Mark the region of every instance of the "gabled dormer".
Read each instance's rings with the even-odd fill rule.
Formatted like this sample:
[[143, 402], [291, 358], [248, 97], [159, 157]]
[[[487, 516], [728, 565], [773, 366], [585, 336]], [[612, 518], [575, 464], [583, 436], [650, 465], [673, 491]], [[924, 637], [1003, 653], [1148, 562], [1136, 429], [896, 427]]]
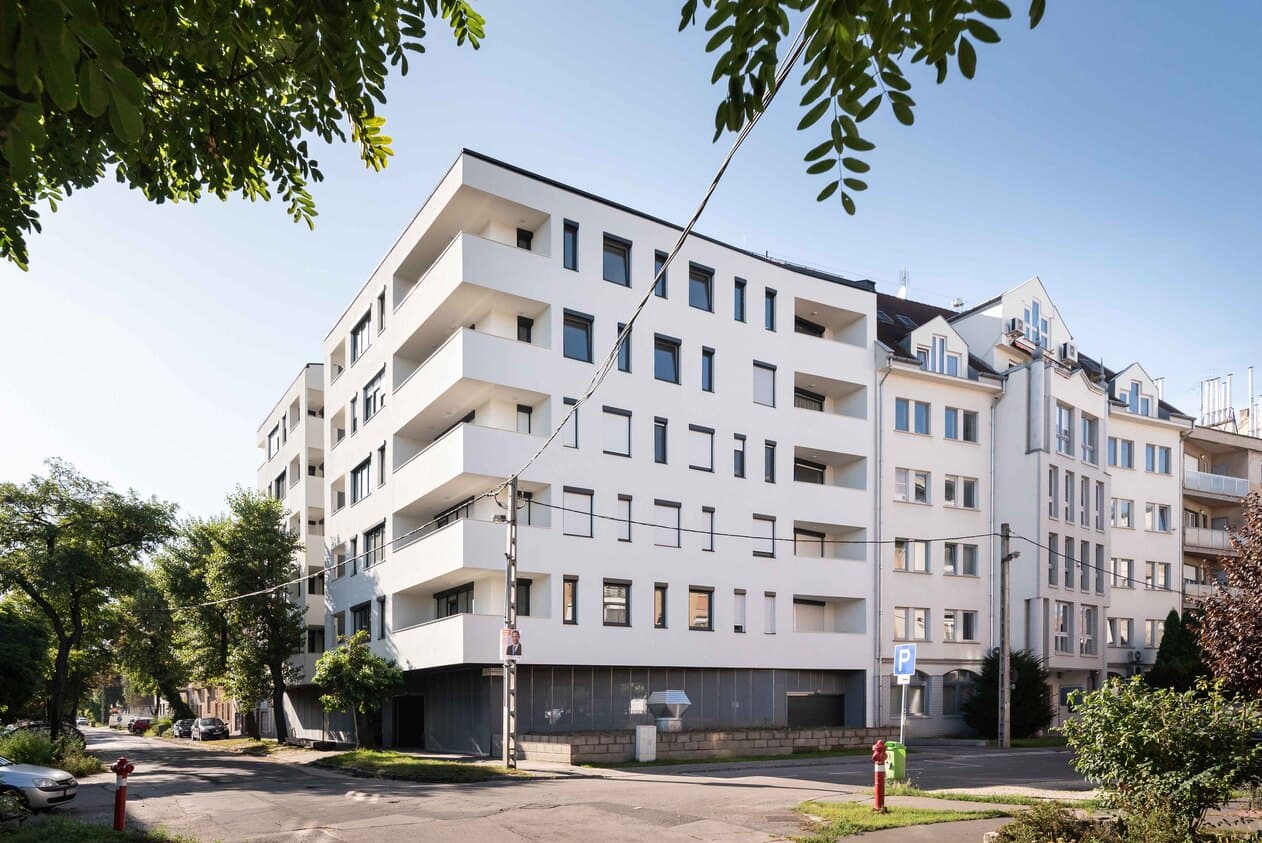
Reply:
[[968, 378], [969, 352], [968, 345], [956, 330], [941, 316], [937, 316], [910, 333], [906, 339], [908, 354], [917, 358], [923, 370], [955, 377]]
[[1045, 356], [1070, 365], [1076, 364], [1077, 352], [1073, 337], [1040, 279], [1036, 276], [998, 297], [952, 319], [951, 323], [965, 339], [972, 351], [999, 371], [1026, 361], [1037, 351]]
[[1139, 363], [1133, 363], [1114, 376], [1110, 382], [1110, 390], [1113, 397], [1126, 405], [1127, 411], [1132, 414], [1155, 418], [1159, 416], [1159, 394], [1156, 384]]

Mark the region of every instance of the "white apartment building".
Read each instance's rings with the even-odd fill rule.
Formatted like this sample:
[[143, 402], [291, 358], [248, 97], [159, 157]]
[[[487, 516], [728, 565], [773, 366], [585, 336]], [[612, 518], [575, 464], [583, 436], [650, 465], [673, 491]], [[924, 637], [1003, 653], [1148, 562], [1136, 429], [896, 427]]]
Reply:
[[301, 586], [290, 589], [290, 598], [305, 603], [305, 630], [301, 642], [302, 652], [292, 660], [296, 678], [288, 688], [286, 717], [294, 738], [317, 740], [323, 739], [323, 719], [312, 683], [316, 661], [326, 646], [325, 621], [325, 545], [324, 366], [318, 362], [305, 365], [269, 412], [257, 432], [257, 443], [264, 459], [257, 472], [257, 489], [282, 501], [288, 513], [289, 530], [301, 538], [305, 546], [295, 564], [295, 576], [307, 575]]
[[[651, 720], [631, 703], [654, 690], [683, 688], [692, 700], [685, 727], [863, 725], [873, 721], [874, 455], [874, 287], [775, 261], [694, 234], [670, 268], [603, 385], [550, 447], [521, 474], [519, 723], [523, 734], [621, 728]], [[497, 753], [501, 694], [499, 638], [504, 606], [504, 499], [480, 498], [528, 461], [589, 380], [680, 230], [667, 222], [465, 150], [325, 338], [326, 535], [337, 571], [327, 584], [330, 613], [326, 638], [368, 628], [375, 651], [398, 661], [408, 685], [385, 709], [383, 729], [387, 744]]]
[[1185, 606], [1192, 607], [1225, 585], [1221, 560], [1239, 555], [1231, 544], [1229, 530], [1238, 526], [1242, 515], [1244, 498], [1252, 491], [1262, 490], [1262, 439], [1222, 429], [1196, 427], [1183, 441], [1183, 470], [1182, 523], [1183, 545], [1183, 586]]

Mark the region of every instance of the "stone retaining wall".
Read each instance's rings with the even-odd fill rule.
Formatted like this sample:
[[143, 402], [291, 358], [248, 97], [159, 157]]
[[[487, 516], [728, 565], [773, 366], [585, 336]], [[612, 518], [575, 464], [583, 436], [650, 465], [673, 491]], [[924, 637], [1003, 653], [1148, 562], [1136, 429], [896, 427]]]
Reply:
[[[878, 739], [897, 739], [897, 728], [885, 727], [871, 728], [824, 727], [799, 729], [779, 728], [762, 728], [688, 731], [675, 733], [657, 733], [657, 756], [658, 760], [703, 759], [739, 756], [766, 756], [854, 748], [868, 748]], [[523, 734], [519, 740], [520, 758], [573, 764], [626, 762], [634, 759], [635, 735], [633, 730], [561, 734]]]

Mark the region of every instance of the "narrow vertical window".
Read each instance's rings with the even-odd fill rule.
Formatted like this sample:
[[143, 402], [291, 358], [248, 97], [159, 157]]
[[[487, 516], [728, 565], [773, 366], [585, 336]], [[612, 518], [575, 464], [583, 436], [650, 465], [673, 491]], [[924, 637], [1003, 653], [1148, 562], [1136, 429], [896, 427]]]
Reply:
[[776, 443], [769, 440], [765, 442], [764, 451], [764, 476], [765, 482], [771, 483], [775, 483], [775, 467]]
[[517, 405], [517, 412], [516, 429], [517, 433], [532, 434], [532, 408], [527, 405]]
[[[631, 333], [629, 330], [618, 345], [617, 362], [618, 370], [622, 372], [631, 372]], [[618, 323], [618, 335], [621, 336], [626, 326], [624, 323]]]
[[604, 234], [603, 246], [602, 276], [604, 280], [623, 286], [630, 286], [630, 264], [631, 242], [608, 234]]
[[765, 329], [769, 331], [776, 331], [776, 290], [768, 288], [765, 292], [764, 313], [764, 321]]
[[385, 323], [386, 293], [384, 289], [378, 294], [377, 301], [377, 306], [378, 320], [377, 327], [379, 333], [385, 330]]
[[765, 592], [764, 597], [764, 634], [775, 634], [776, 630], [776, 596], [775, 592]]
[[563, 239], [563, 264], [566, 269], [577, 271], [578, 267], [578, 223], [566, 220], [564, 224]]
[[711, 312], [713, 311], [713, 271], [697, 265], [689, 265], [689, 306]]
[[702, 348], [701, 373], [701, 387], [703, 391], [710, 392], [714, 392], [714, 359], [715, 353], [713, 349], [709, 348]]
[[518, 228], [516, 231], [516, 237], [517, 247], [528, 251], [532, 250], [533, 232], [526, 229]]
[[665, 464], [667, 461], [667, 420], [659, 417], [654, 419], [654, 456], [655, 462]]
[[738, 478], [744, 478], [746, 475], [746, 437], [741, 434], [734, 434], [733, 467], [734, 476]]
[[656, 583], [654, 587], [654, 627], [661, 629], [667, 628], [667, 604], [668, 588], [667, 584], [661, 583]]
[[656, 251], [654, 265], [655, 288], [654, 292], [657, 297], [667, 298], [667, 274], [665, 270], [667, 254], [660, 251]]
[[735, 633], [745, 633], [746, 629], [746, 591], [743, 589], [735, 589], [733, 594], [734, 598], [733, 616], [733, 629]]
[[631, 542], [631, 534], [632, 506], [632, 496], [625, 494], [619, 494], [617, 507], [618, 517], [618, 541]]
[[745, 280], [740, 278], [736, 278], [734, 284], [734, 317], [736, 321], [746, 322], [746, 292], [747, 284]]
[[706, 506], [702, 506], [702, 522], [704, 532], [702, 536], [702, 551], [713, 552], [715, 549], [715, 511], [714, 507]]
[[[573, 413], [565, 423], [565, 428], [562, 434], [563, 445], [566, 447], [575, 448], [579, 448], [579, 432], [578, 428], [579, 420], [579, 414], [576, 408]], [[576, 399], [567, 397], [563, 399], [563, 403], [567, 409], [563, 412], [570, 413], [568, 408], [577, 404]]]
[[563, 623], [568, 624], [577, 624], [577, 592], [578, 578], [566, 576], [563, 580]]
[[523, 316], [517, 316], [517, 338], [519, 342], [532, 343], [533, 325], [533, 319]]

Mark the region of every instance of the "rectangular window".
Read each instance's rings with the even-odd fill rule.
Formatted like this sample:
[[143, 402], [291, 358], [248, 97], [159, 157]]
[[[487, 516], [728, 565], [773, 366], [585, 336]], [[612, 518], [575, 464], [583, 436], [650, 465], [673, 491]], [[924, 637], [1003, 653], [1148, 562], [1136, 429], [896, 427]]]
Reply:
[[656, 251], [654, 260], [655, 296], [663, 298], [667, 298], [667, 272], [665, 271], [666, 261], [668, 256], [666, 252]]
[[632, 500], [632, 496], [624, 494], [619, 494], [617, 507], [618, 517], [618, 541], [631, 542]]
[[740, 278], [736, 278], [734, 284], [734, 320], [741, 322], [746, 322], [746, 292], [747, 284], [745, 280]]
[[702, 527], [703, 531], [702, 538], [702, 550], [708, 552], [713, 552], [715, 549], [715, 511], [714, 507], [706, 506], [702, 506]]
[[533, 334], [533, 319], [523, 316], [517, 316], [517, 338], [519, 342], [531, 343]]
[[516, 240], [517, 248], [523, 249], [528, 251], [532, 250], [533, 232], [526, 229], [516, 228]]
[[945, 641], [957, 641], [972, 642], [977, 640], [977, 611], [949, 609], [944, 611], [943, 618], [944, 627], [943, 636]]
[[820, 412], [824, 411], [825, 396], [801, 388], [795, 387], [793, 395], [794, 399], [794, 407], [804, 409]]
[[966, 410], [962, 412], [962, 420], [963, 440], [969, 442], [975, 443], [979, 441], [978, 430], [978, 412]]
[[680, 380], [679, 360], [680, 342], [681, 341], [660, 335], [655, 335], [654, 352], [655, 379], [679, 384]]
[[767, 331], [776, 331], [776, 290], [768, 288], [765, 292], [764, 309], [764, 326]]
[[1053, 519], [1058, 519], [1060, 514], [1059, 503], [1059, 469], [1055, 466], [1049, 466], [1048, 477], [1048, 516]]
[[823, 485], [826, 477], [826, 466], [818, 463], [795, 457], [794, 464], [794, 481]]
[[1067, 524], [1073, 523], [1075, 513], [1074, 498], [1076, 486], [1074, 472], [1065, 471], [1065, 487], [1064, 491], [1065, 497], [1064, 518]]
[[775, 634], [776, 628], [776, 596], [775, 592], [765, 592], [764, 597], [764, 634]]
[[706, 268], [690, 263], [689, 270], [689, 306], [713, 313], [713, 272]]
[[1095, 485], [1095, 530], [1103, 530], [1104, 526], [1105, 492], [1104, 482], [1098, 480]]
[[959, 410], [951, 407], [945, 407], [944, 430], [944, 434], [945, 438], [955, 440], [959, 439]]
[[1098, 442], [1099, 423], [1097, 419], [1083, 413], [1081, 417], [1081, 445], [1082, 459], [1091, 464], [1098, 464], [1098, 452], [1097, 448]]
[[894, 545], [894, 571], [901, 571], [923, 573], [930, 573], [930, 545], [928, 541], [916, 540], [896, 537]]
[[1147, 619], [1145, 622], [1145, 647], [1151, 649], [1155, 649], [1159, 648], [1162, 640], [1164, 629], [1164, 621], [1159, 619]]
[[1171, 507], [1167, 505], [1156, 504], [1148, 502], [1145, 509], [1145, 529], [1150, 531], [1167, 532], [1171, 531]]
[[667, 420], [659, 417], [654, 419], [654, 459], [656, 463], [664, 464], [667, 463]]
[[631, 594], [630, 583], [624, 581], [610, 580], [604, 580], [602, 594], [603, 626], [630, 627], [630, 600]]
[[[618, 371], [631, 373], [631, 342], [632, 336], [630, 331], [628, 331], [618, 345], [617, 362]], [[618, 335], [622, 336], [623, 332], [626, 327], [624, 323], [618, 323]]]
[[320, 625], [315, 627], [308, 627], [307, 632], [307, 652], [315, 654], [323, 653], [325, 649], [325, 629]]
[[355, 362], [367, 351], [371, 344], [371, 334], [370, 330], [371, 316], [371, 308], [355, 325], [351, 331], [351, 363]]
[[518, 577], [516, 584], [516, 611], [518, 616], [530, 616], [531, 612], [530, 600], [531, 592], [532, 580], [528, 578], [524, 578]]
[[384, 382], [385, 366], [363, 387], [363, 419], [366, 424], [384, 405]]
[[383, 640], [386, 636], [386, 596], [380, 596], [377, 598], [378, 618], [378, 638]]
[[608, 406], [604, 406], [603, 411], [604, 443], [604, 453], [613, 455], [631, 457], [631, 412]]
[[351, 471], [351, 499], [353, 504], [367, 497], [371, 492], [371, 459], [366, 459]]
[[795, 333], [803, 334], [819, 338], [824, 338], [826, 329], [821, 325], [811, 321], [803, 317], [795, 315], [794, 322], [794, 329]]
[[[931, 425], [930, 421], [931, 405], [925, 402], [915, 401], [911, 402], [912, 416], [912, 432], [927, 435], [931, 433]], [[904, 409], [904, 424], [906, 417]], [[896, 423], [898, 414], [896, 409]], [[904, 427], [899, 429], [907, 429]]]
[[1131, 500], [1114, 498], [1112, 502], [1111, 525], [1116, 527], [1127, 528], [1133, 528], [1134, 524], [1134, 502]]
[[363, 533], [364, 551], [363, 567], [367, 568], [382, 561], [384, 557], [385, 524], [382, 523]]
[[1088, 477], [1084, 475], [1080, 479], [1079, 503], [1080, 515], [1080, 524], [1084, 527], [1090, 527], [1090, 481]]
[[712, 472], [714, 468], [714, 429], [689, 424], [688, 434], [689, 467], [693, 469]]
[[735, 589], [733, 595], [733, 608], [734, 612], [733, 627], [735, 633], [745, 633], [746, 629], [746, 592], [742, 589]]
[[352, 634], [361, 630], [371, 632], [371, 604], [366, 602], [358, 605], [351, 608], [351, 628]]
[[378, 333], [384, 331], [386, 318], [386, 293], [384, 289], [378, 294], [377, 301], [377, 310], [378, 314], [377, 327]]
[[1058, 653], [1072, 654], [1072, 631], [1071, 627], [1072, 621], [1072, 607], [1069, 603], [1057, 601], [1055, 605], [1055, 612], [1053, 621], [1054, 641], [1054, 650]]
[[1112, 647], [1128, 648], [1133, 646], [1133, 620], [1129, 618], [1119, 618], [1109, 617], [1107, 621], [1107, 646]]
[[[564, 447], [579, 448], [579, 434], [578, 430], [579, 418], [579, 413], [577, 408], [565, 423], [565, 428], [562, 433], [562, 439]], [[571, 407], [577, 404], [576, 399], [567, 397], [563, 399], [563, 404], [567, 407]]]
[[1079, 651], [1081, 655], [1092, 655], [1096, 654], [1097, 620], [1097, 608], [1090, 606], [1081, 606], [1079, 616], [1080, 628]]
[[1107, 464], [1111, 467], [1117, 466], [1118, 462], [1118, 439], [1115, 437], [1108, 437], [1107, 442]]
[[281, 425], [277, 424], [270, 432], [268, 436], [268, 459], [272, 458], [279, 452], [281, 445]]
[[1075, 551], [1074, 539], [1070, 536], [1064, 536], [1063, 565], [1063, 586], [1068, 589], [1072, 589], [1074, 584], [1074, 570], [1075, 566], [1074, 549]]
[[972, 544], [961, 544], [960, 571], [961, 575], [968, 576], [978, 576], [978, 545]]
[[1057, 533], [1049, 533], [1047, 550], [1048, 562], [1048, 585], [1055, 587], [1059, 581], [1058, 542], [1059, 538]]
[[959, 575], [959, 544], [951, 542], [945, 542], [943, 548], [943, 571], [944, 575], [950, 575], [954, 576]]
[[701, 387], [703, 391], [710, 392], [714, 392], [714, 371], [715, 353], [713, 349], [703, 347], [701, 359]]
[[563, 624], [577, 624], [577, 607], [578, 577], [566, 576], [563, 580]]
[[1133, 440], [1119, 440], [1119, 467], [1130, 469], [1134, 469], [1134, 459], [1135, 445]]
[[667, 584], [661, 583], [656, 583], [654, 587], [654, 628], [663, 629], [667, 628], [667, 606], [668, 588]]
[[908, 399], [902, 398], [895, 398], [895, 430], [907, 432], [910, 431], [910, 403]]
[[564, 314], [563, 323], [563, 354], [567, 358], [591, 363], [592, 359], [592, 332], [593, 322], [592, 317], [566, 310]]
[[603, 238], [603, 251], [602, 276], [604, 280], [624, 286], [630, 286], [630, 257], [631, 245], [629, 241], [606, 233]]
[[713, 629], [713, 590], [707, 588], [689, 587], [689, 630], [703, 630], [707, 631]]
[[1080, 571], [1079, 582], [1079, 589], [1085, 592], [1090, 590], [1091, 580], [1091, 544], [1087, 541], [1081, 541], [1079, 547], [1079, 567]]
[[359, 421], [358, 418], [358, 395], [354, 395], [350, 398], [349, 405], [349, 410], [351, 430], [352, 434], [358, 430]]
[[516, 429], [517, 433], [532, 434], [532, 408], [527, 405], [521, 405], [517, 405]]
[[1056, 404], [1056, 446], [1057, 452], [1068, 455], [1072, 457], [1074, 453], [1073, 442], [1073, 408], [1063, 404]]
[[579, 228], [578, 223], [566, 220], [563, 229], [563, 267], [569, 270], [578, 271], [578, 234]]
[[680, 548], [681, 544], [681, 508], [680, 503], [660, 500], [655, 500], [655, 546]]
[[570, 487], [563, 487], [563, 531], [566, 536], [592, 537], [593, 533], [593, 492], [589, 490]]
[[[895, 499], [901, 501], [910, 501], [920, 503], [929, 503], [930, 474], [926, 472], [916, 471], [901, 468], [895, 470]], [[954, 496], [953, 478], [948, 478], [946, 492], [948, 500], [952, 500]]]
[[824, 533], [794, 527], [794, 555], [799, 557], [816, 558], [826, 558], [825, 545], [826, 538]]
[[776, 483], [776, 443], [768, 440], [764, 446], [764, 480], [768, 483]]
[[1170, 589], [1171, 563], [1150, 561], [1146, 563], [1145, 586], [1146, 590], [1165, 590]]
[[895, 606], [893, 615], [894, 627], [894, 639], [898, 641], [927, 641], [929, 625], [929, 608], [901, 607]]
[[776, 520], [774, 516], [754, 514], [752, 533], [755, 537], [753, 544], [753, 555], [759, 557], [775, 557], [775, 526]]
[[733, 463], [733, 471], [734, 477], [743, 478], [746, 476], [746, 438], [743, 434], [734, 434]]
[[1104, 578], [1105, 574], [1104, 553], [1104, 546], [1096, 543], [1094, 556], [1095, 564], [1095, 590], [1097, 594], [1104, 594]]
[[775, 407], [775, 380], [776, 366], [756, 361], [753, 364], [753, 403]]
[[1134, 559], [1116, 558], [1111, 558], [1111, 587], [1117, 589], [1121, 588], [1128, 589], [1134, 589]]

